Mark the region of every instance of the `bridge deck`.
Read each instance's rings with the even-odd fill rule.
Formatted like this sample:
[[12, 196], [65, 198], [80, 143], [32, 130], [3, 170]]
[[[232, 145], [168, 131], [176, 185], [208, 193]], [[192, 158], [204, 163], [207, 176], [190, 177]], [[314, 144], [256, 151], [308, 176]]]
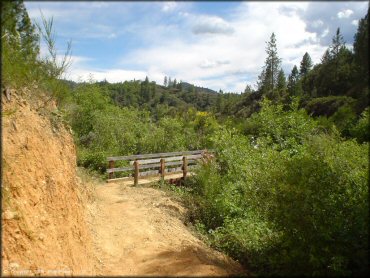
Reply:
[[[161, 180], [161, 177], [157, 175], [157, 176], [140, 177], [139, 181], [138, 179], [138, 184], [141, 185], [149, 184], [157, 182]], [[123, 184], [123, 185], [132, 186], [134, 185], [134, 177], [126, 177], [124, 178], [109, 179], [107, 182], [109, 183], [112, 182], [119, 182]], [[179, 179], [183, 177], [183, 172], [179, 173], [168, 174], [164, 176], [164, 180]], [[188, 176], [192, 176], [193, 174], [192, 172], [188, 172], [187, 175]]]

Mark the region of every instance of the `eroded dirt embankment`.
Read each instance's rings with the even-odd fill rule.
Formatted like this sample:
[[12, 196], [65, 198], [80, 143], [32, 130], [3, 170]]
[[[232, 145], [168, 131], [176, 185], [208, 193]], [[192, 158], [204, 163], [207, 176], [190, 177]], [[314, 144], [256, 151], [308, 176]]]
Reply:
[[[13, 91], [10, 101], [2, 93], [2, 165], [3, 169], [2, 184], [3, 204], [2, 211], [2, 265], [3, 274], [24, 275], [94, 275], [94, 261], [91, 249], [91, 236], [86, 223], [83, 202], [86, 197], [79, 188], [79, 184], [76, 178], [76, 159], [75, 148], [70, 131], [62, 125], [56, 114], [49, 113], [57, 110], [53, 102], [45, 109], [35, 110], [35, 106], [24, 100], [19, 93]], [[48, 117], [40, 115], [40, 111], [49, 111]], [[56, 117], [54, 122], [52, 116]], [[25, 90], [25, 93], [32, 93]]]

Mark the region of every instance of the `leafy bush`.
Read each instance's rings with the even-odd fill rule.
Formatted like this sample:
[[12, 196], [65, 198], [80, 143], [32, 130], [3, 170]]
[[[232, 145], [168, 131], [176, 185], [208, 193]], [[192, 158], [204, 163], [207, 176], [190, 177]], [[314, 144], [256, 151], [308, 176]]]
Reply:
[[358, 121], [355, 126], [354, 125], [350, 131], [350, 133], [361, 143], [366, 142], [370, 142], [370, 136], [369, 117], [369, 108], [366, 108], [361, 115], [360, 119]]
[[355, 99], [352, 98], [347, 96], [326, 96], [328, 97], [324, 97], [314, 98], [307, 103], [306, 105], [306, 109], [308, 113], [313, 115], [314, 116], [330, 116], [334, 114], [340, 107], [346, 105], [352, 107], [353, 107], [355, 103]]
[[88, 83], [80, 84], [72, 90], [71, 99], [64, 104], [67, 117], [75, 133], [76, 141], [81, 149], [78, 153], [78, 164], [103, 172], [107, 166], [107, 160], [102, 157], [137, 154], [188, 150], [209, 147], [210, 142], [207, 138], [217, 130], [218, 124], [212, 115], [208, 113], [189, 115], [189, 119], [182, 119], [178, 117], [170, 117], [165, 115], [157, 121], [153, 120], [148, 110], [139, 110], [133, 107], [120, 107], [114, 104], [110, 97], [110, 93], [105, 87], [101, 87], [98, 83], [92, 81]]
[[[32, 89], [32, 95], [26, 96], [34, 100], [38, 98], [42, 100], [45, 104], [54, 98], [59, 102], [64, 100], [68, 95], [67, 89], [59, 79], [62, 77], [69, 65], [71, 49], [71, 43], [68, 43], [67, 51], [61, 61], [57, 58], [57, 50], [55, 47], [55, 35], [53, 27], [53, 19], [46, 20], [42, 14], [42, 25], [36, 25], [32, 24], [22, 1], [6, 1], [2, 7], [2, 35], [1, 39], [2, 47], [1, 57], [2, 63], [2, 77], [3, 85], [9, 87], [18, 89], [26, 87]], [[42, 58], [40, 52], [40, 43], [45, 43], [48, 50], [48, 54]], [[47, 96], [43, 95], [46, 91]]]
[[336, 126], [343, 136], [348, 137], [350, 136], [350, 130], [353, 126], [355, 122], [357, 117], [353, 109], [348, 105], [343, 105], [329, 118]]
[[272, 145], [280, 150], [287, 149], [292, 151], [294, 146], [297, 144], [301, 144], [306, 136], [312, 134], [316, 134], [318, 130], [317, 122], [307, 115], [307, 113], [302, 109], [298, 109], [298, 99], [293, 100], [290, 106], [290, 110], [284, 111], [284, 106], [281, 104], [272, 105], [271, 100], [265, 99], [261, 103], [262, 107], [260, 112], [255, 114], [248, 120], [249, 124], [249, 128], [244, 131], [245, 134], [249, 135], [253, 138], [263, 138], [264, 142]]
[[[263, 125], [259, 130], [258, 137], [253, 141], [233, 130], [222, 130], [213, 137], [217, 160], [199, 170], [196, 179], [197, 186], [194, 190], [198, 205], [198, 211], [194, 213], [203, 224], [214, 246], [227, 252], [245, 263], [259, 274], [300, 275], [361, 275], [367, 272], [368, 220], [368, 193], [367, 189], [368, 175], [368, 148], [364, 145], [358, 145], [354, 140], [344, 141], [335, 135], [317, 134], [316, 125], [300, 111], [282, 112], [279, 107], [265, 101], [260, 115], [255, 117]], [[294, 117], [294, 121], [298, 131], [284, 130], [282, 126], [289, 127], [289, 117]]]

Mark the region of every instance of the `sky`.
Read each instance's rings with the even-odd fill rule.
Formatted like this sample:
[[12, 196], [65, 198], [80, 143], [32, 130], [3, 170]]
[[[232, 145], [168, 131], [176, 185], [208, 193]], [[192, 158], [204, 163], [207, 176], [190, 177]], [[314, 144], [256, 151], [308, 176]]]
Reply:
[[[65, 78], [76, 81], [86, 81], [92, 78], [98, 81], [105, 79], [110, 82], [120, 82], [136, 79], [143, 80], [147, 75], [150, 80], [162, 84], [166, 76], [218, 91], [242, 93], [247, 85], [254, 87], [266, 59], [266, 43], [274, 31], [277, 41], [278, 55], [282, 60], [282, 67], [287, 77], [294, 65], [298, 66], [305, 52], [309, 52], [314, 64], [319, 62], [339, 26], [347, 46], [351, 48], [359, 20], [365, 16], [369, 2], [337, 2], [333, 1], [323, 2], [253, 1], [236, 2], [196, 2], [178, 1], [174, 2], [154, 1], [143, 2], [111, 1], [100, 2], [64, 1], [24, 1], [30, 17], [35, 22], [40, 22], [42, 13], [47, 19], [53, 17], [57, 49], [61, 57], [65, 51], [68, 40], [72, 40], [72, 63], [67, 72]], [[41, 45], [42, 55], [46, 55], [46, 47]]]

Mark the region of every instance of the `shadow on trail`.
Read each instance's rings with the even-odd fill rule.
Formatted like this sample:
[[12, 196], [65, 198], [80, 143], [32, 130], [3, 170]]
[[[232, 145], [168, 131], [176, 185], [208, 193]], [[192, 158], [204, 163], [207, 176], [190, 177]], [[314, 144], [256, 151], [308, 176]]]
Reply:
[[[143, 268], [143, 274], [149, 274], [154, 275], [158, 273], [162, 275], [191, 275], [195, 273], [202, 276], [206, 275], [207, 276], [217, 275], [222, 276], [228, 275], [233, 276], [248, 276], [236, 263], [229, 259], [229, 260], [220, 254], [219, 253], [220, 258], [200, 248], [189, 246], [184, 246], [181, 250], [175, 251], [164, 251], [159, 253], [152, 258], [145, 260]], [[229, 269], [232, 264], [233, 269]]]

